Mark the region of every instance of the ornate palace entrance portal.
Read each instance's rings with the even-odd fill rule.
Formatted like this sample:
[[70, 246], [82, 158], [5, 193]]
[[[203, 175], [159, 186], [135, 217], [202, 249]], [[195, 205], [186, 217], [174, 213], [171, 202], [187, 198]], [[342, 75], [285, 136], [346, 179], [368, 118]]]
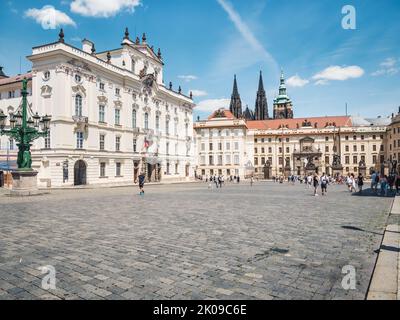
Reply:
[[300, 150], [295, 149], [293, 154], [294, 160], [294, 167], [297, 168], [297, 174], [302, 175], [306, 175], [315, 173], [319, 173], [321, 166], [321, 161], [322, 153], [320, 149], [315, 148], [314, 144], [315, 140], [309, 137], [306, 137], [300, 140]]
[[87, 181], [86, 180], [86, 174], [87, 168], [86, 164], [83, 160], [79, 160], [75, 163], [74, 168], [74, 184], [75, 186], [82, 185], [86, 185]]

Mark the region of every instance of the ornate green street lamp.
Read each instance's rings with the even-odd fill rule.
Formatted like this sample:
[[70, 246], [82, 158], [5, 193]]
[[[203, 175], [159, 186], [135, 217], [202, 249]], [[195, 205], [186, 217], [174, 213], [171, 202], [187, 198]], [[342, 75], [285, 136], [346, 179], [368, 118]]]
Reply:
[[[6, 116], [3, 111], [0, 111], [0, 134], [9, 136], [16, 141], [19, 150], [17, 159], [18, 171], [32, 171], [32, 162], [30, 149], [32, 142], [40, 137], [44, 137], [48, 135], [51, 116], [46, 115], [41, 118], [37, 113], [35, 114], [28, 108], [27, 97], [28, 93], [27, 88], [27, 81], [25, 77], [22, 83], [22, 89], [21, 94], [23, 98], [21, 107], [18, 109], [16, 114], [10, 114], [10, 129], [5, 130], [7, 115]], [[22, 114], [20, 109], [20, 108], [22, 108]]]

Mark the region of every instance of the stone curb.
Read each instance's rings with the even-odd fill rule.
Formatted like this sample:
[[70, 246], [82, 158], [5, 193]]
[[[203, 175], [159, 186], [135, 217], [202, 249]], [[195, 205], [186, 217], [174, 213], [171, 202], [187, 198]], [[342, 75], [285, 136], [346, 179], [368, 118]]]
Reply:
[[[367, 300], [400, 300], [400, 225], [393, 224], [387, 226], [385, 231], [376, 264], [367, 296]], [[395, 197], [390, 215], [394, 214], [395, 215], [400, 214], [400, 197]]]

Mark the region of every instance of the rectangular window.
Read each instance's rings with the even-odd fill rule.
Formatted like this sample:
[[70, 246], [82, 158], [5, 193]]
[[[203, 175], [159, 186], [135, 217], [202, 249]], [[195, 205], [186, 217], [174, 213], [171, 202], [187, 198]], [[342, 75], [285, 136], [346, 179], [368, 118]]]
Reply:
[[9, 139], [9, 150], [14, 150], [14, 140], [13, 139]]
[[258, 148], [254, 148], [254, 153], [257, 154], [258, 152]]
[[349, 146], [347, 144], [345, 147], [345, 151], [348, 152], [349, 152]]
[[115, 125], [120, 125], [120, 109], [115, 109]]
[[76, 148], [79, 149], [83, 149], [83, 132], [77, 132], [76, 135], [77, 141]]
[[356, 152], [357, 152], [357, 145], [354, 145], [353, 147], [353, 151]]
[[269, 147], [268, 149], [268, 153], [272, 153], [272, 147]]
[[136, 153], [137, 151], [137, 140], [135, 139], [133, 139], [133, 152]]
[[234, 158], [234, 165], [239, 165], [239, 155], [235, 155]]
[[44, 139], [44, 148], [46, 149], [50, 149], [51, 147], [50, 131], [49, 131]]
[[120, 89], [118, 88], [115, 89], [115, 93], [118, 97], [120, 94]]
[[375, 155], [373, 155], [372, 160], [373, 164], [376, 164], [377, 162], [377, 156]]
[[166, 153], [168, 156], [169, 152], [169, 142], [166, 142]]
[[116, 176], [119, 177], [121, 176], [121, 164], [122, 163], [118, 162], [116, 164]]
[[222, 165], [223, 159], [222, 155], [219, 155], [218, 158], [218, 165]]
[[201, 151], [205, 151], [205, 143], [202, 143], [201, 146]]
[[231, 164], [231, 156], [230, 155], [226, 155], [226, 164], [229, 165]]
[[166, 120], [166, 125], [165, 123], [166, 129], [166, 135], [169, 135], [169, 122], [170, 121]]
[[103, 91], [105, 90], [105, 84], [104, 83], [100, 83], [99, 86], [100, 90]]
[[228, 141], [226, 144], [226, 150], [230, 150], [230, 144]]
[[254, 159], [254, 165], [258, 165], [258, 159], [256, 156]]
[[361, 145], [361, 151], [364, 152], [365, 150], [365, 146], [363, 145]]
[[115, 142], [115, 149], [116, 151], [120, 151], [120, 145], [121, 137], [119, 136], [117, 136]]
[[100, 144], [99, 148], [100, 146], [100, 150], [105, 150], [105, 135], [101, 134], [100, 137], [99, 141], [100, 140], [99, 146]]
[[358, 163], [357, 158], [357, 156], [353, 156], [353, 164], [357, 164]]
[[99, 122], [100, 122], [104, 123], [105, 121], [105, 107], [104, 105], [100, 105], [99, 108]]
[[214, 165], [213, 158], [213, 157], [211, 154], [209, 157], [209, 165]]
[[106, 163], [102, 162], [101, 164], [100, 162], [100, 177], [105, 177], [106, 175]]
[[235, 142], [235, 144], [234, 142], [235, 150], [239, 150], [239, 142]]
[[326, 156], [325, 159], [325, 164], [329, 164], [329, 156]]
[[329, 152], [329, 146], [325, 146], [325, 152]]
[[213, 149], [213, 143], [209, 143], [209, 150], [212, 151]]
[[350, 160], [349, 156], [345, 156], [345, 164], [349, 164], [350, 162], [350, 161], [349, 158]]
[[373, 151], [376, 151], [377, 150], [376, 145], [373, 145]]
[[218, 150], [221, 151], [222, 151], [222, 143], [218, 143]]

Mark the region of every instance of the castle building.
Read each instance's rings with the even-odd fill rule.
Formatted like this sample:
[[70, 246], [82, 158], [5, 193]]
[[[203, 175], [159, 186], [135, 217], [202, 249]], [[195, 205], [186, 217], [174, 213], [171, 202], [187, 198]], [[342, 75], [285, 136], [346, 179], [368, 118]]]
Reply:
[[[193, 109], [195, 105], [190, 97], [183, 94], [181, 87], [176, 91], [164, 84], [164, 63], [160, 49], [156, 51], [148, 44], [146, 34], [140, 39], [130, 40], [128, 28], [118, 49], [97, 52], [94, 43], [84, 38], [81, 49], [64, 42], [64, 34], [61, 29], [58, 41], [34, 47], [28, 59], [32, 62], [32, 72], [26, 75], [0, 79], [0, 109], [6, 114], [16, 112], [21, 102], [19, 91], [23, 76], [30, 79], [29, 86], [31, 94], [28, 98], [31, 111], [51, 115], [50, 136], [36, 140], [32, 148], [33, 168], [38, 171], [38, 182], [40, 187], [65, 187], [77, 185], [116, 185], [133, 184], [141, 172], [145, 173], [147, 181], [185, 181], [194, 176], [193, 123]], [[14, 142], [2, 135], [0, 142], [3, 147], [0, 156], [3, 160], [6, 153], [16, 149]]]

